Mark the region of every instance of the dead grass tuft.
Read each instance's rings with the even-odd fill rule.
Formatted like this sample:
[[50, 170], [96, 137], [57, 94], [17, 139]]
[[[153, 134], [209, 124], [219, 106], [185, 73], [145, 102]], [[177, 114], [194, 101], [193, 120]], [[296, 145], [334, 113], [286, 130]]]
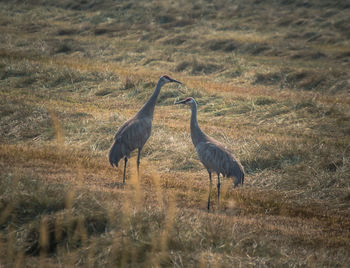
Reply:
[[271, 85], [275, 85], [280, 83], [282, 79], [282, 75], [279, 73], [278, 73], [258, 74], [260, 73], [256, 74], [254, 83], [257, 84]]
[[231, 52], [235, 50], [241, 46], [242, 45], [235, 40], [233, 39], [228, 39], [226, 40], [209, 40], [207, 43], [208, 48], [213, 51], [222, 50], [225, 52]]
[[222, 68], [219, 64], [202, 62], [194, 58], [192, 62], [186, 61], [179, 62], [175, 69], [176, 72], [188, 71], [190, 74], [194, 75], [198, 75], [209, 74], [217, 72]]
[[335, 77], [344, 75], [330, 72], [326, 73], [322, 73], [311, 70], [307, 70], [297, 71], [290, 69], [283, 69], [279, 72], [261, 73], [256, 73], [254, 83], [256, 84], [271, 85], [278, 86], [281, 88], [286, 88], [312, 91], [327, 92], [338, 92], [342, 90], [346, 90], [344, 83], [338, 84], [338, 86], [331, 86], [331, 81], [335, 81]]
[[121, 89], [123, 90], [127, 90], [135, 88], [137, 82], [135, 78], [136, 77], [126, 76], [124, 80], [122, 81], [122, 85]]

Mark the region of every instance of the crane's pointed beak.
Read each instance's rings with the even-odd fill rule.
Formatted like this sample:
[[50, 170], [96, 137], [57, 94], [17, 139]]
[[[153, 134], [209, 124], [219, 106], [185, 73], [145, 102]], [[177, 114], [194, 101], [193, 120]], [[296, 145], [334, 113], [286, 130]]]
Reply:
[[183, 100], [179, 101], [175, 101], [174, 104], [182, 104], [186, 103], [186, 100]]
[[170, 82], [175, 82], [176, 83], [183, 84], [181, 82], [171, 78], [170, 79], [169, 78]]

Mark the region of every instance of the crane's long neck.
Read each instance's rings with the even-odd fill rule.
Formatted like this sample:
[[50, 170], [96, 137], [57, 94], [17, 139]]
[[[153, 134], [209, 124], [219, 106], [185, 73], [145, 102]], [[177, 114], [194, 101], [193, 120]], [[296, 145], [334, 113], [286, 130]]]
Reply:
[[153, 115], [155, 106], [157, 99], [158, 96], [163, 85], [163, 83], [159, 80], [153, 93], [151, 96], [138, 113], [138, 115], [143, 116], [148, 116], [152, 118], [153, 118]]
[[199, 142], [200, 142], [204, 140], [206, 136], [205, 135], [200, 128], [198, 124], [197, 117], [197, 107], [196, 103], [195, 103], [191, 105], [191, 112], [192, 110], [190, 126], [191, 131], [191, 135], [192, 141], [195, 147]]

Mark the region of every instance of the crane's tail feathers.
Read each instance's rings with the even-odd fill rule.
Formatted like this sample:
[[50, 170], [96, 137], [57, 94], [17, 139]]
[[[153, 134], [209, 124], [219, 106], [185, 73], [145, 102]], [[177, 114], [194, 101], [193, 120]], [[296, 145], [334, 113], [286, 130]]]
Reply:
[[113, 168], [114, 166], [117, 167], [118, 167], [118, 164], [121, 158], [123, 158], [123, 155], [121, 151], [121, 147], [120, 144], [116, 143], [114, 143], [111, 148], [109, 152], [109, 161]]
[[112, 162], [110, 161], [111, 166], [113, 167], [115, 167], [113, 166], [118, 167], [118, 165], [116, 165]]

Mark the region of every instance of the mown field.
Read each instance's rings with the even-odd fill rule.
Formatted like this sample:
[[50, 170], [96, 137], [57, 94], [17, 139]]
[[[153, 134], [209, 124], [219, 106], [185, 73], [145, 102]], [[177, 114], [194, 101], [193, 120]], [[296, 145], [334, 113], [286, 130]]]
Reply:
[[[322, 267], [349, 267], [350, 256], [350, 3], [346, 1], [316, 0], [304, 1], [275, 0], [197, 1], [114, 1], [30, 0], [26, 1], [0, 1], [0, 267]], [[246, 169], [245, 186], [233, 189], [232, 179], [223, 179], [221, 202], [217, 203], [217, 191], [213, 189], [211, 213], [207, 213], [206, 206], [209, 185], [208, 174], [199, 161], [191, 141], [189, 129], [190, 110], [173, 104], [174, 100], [192, 96], [198, 101], [198, 119], [202, 130], [228, 146]], [[122, 164], [116, 169], [109, 165], [107, 155], [115, 134], [121, 124], [135, 114], [152, 93], [159, 77], [165, 73], [185, 84], [181, 86], [170, 84], [163, 87], [155, 110], [152, 136], [143, 148], [139, 178], [136, 171], [136, 151], [128, 163], [127, 184], [122, 188]]]

